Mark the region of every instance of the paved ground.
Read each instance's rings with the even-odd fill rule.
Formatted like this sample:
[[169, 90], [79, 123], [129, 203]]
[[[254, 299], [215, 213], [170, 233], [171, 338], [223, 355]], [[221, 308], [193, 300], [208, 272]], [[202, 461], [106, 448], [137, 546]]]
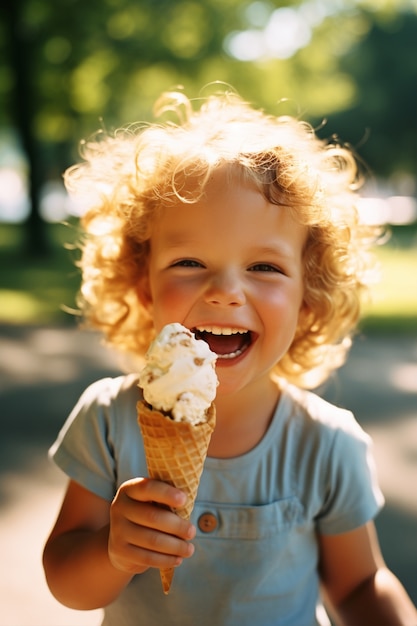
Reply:
[[[63, 421], [85, 385], [101, 376], [117, 371], [114, 358], [100, 346], [95, 335], [82, 333], [74, 329], [0, 327], [0, 416], [2, 427], [0, 446], [0, 626], [98, 626], [101, 612], [77, 612], [61, 607], [50, 595], [45, 584], [40, 562], [42, 547], [60, 503], [64, 478], [46, 459], [46, 453]], [[413, 338], [358, 339], [347, 364], [325, 390], [325, 395], [331, 400], [353, 409], [365, 429], [373, 436], [380, 479], [387, 499], [387, 506], [377, 521], [383, 551], [390, 566], [403, 582], [413, 599], [417, 604], [417, 336]]]

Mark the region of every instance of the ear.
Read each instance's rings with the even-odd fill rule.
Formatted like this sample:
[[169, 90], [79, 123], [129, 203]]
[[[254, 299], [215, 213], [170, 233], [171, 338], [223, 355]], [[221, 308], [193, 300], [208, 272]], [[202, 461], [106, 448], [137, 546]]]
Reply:
[[150, 313], [152, 310], [153, 301], [150, 287], [149, 280], [148, 272], [145, 272], [139, 280], [136, 289], [136, 293], [139, 301], [144, 308]]
[[304, 299], [300, 307], [298, 317], [298, 329], [304, 328], [309, 325], [311, 324], [312, 319], [312, 310], [309, 304], [307, 304]]
[[299, 310], [299, 314], [302, 316], [305, 316], [311, 313], [311, 308], [309, 304], [303, 299]]

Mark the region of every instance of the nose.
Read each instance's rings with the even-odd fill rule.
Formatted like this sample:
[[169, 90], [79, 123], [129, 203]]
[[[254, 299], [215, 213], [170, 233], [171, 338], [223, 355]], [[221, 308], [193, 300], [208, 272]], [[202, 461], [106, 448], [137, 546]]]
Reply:
[[242, 280], [238, 277], [234, 271], [229, 270], [225, 270], [214, 273], [210, 280], [205, 293], [205, 298], [207, 303], [223, 306], [240, 306], [244, 305], [246, 301], [246, 297]]

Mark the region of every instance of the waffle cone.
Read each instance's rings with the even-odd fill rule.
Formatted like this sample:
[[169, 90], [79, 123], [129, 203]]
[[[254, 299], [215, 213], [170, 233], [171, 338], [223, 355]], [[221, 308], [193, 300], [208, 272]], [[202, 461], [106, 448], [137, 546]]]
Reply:
[[[175, 508], [175, 512], [183, 519], [189, 519], [193, 508], [210, 440], [215, 424], [215, 407], [213, 403], [208, 410], [207, 422], [194, 425], [184, 422], [176, 422], [142, 401], [137, 403], [138, 421], [142, 434], [149, 477], [166, 482], [182, 490], [187, 496], [186, 504], [182, 507]], [[165, 594], [169, 592], [175, 568], [160, 569], [162, 586]]]

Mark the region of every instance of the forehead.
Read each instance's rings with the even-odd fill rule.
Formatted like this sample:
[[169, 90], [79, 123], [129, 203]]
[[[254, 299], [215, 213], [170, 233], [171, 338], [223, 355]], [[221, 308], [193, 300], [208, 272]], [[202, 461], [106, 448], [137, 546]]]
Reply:
[[166, 204], [162, 204], [158, 218], [154, 224], [152, 240], [164, 247], [168, 246], [173, 247], [192, 241], [212, 240], [213, 244], [229, 246], [237, 242], [244, 244], [262, 240], [266, 247], [278, 239], [282, 242], [286, 239], [290, 244], [303, 245], [306, 237], [306, 229], [295, 220], [290, 208], [271, 203], [254, 183], [241, 173], [241, 169], [223, 165], [211, 172], [202, 187], [201, 180], [194, 176], [183, 181], [184, 198], [174, 197]]

